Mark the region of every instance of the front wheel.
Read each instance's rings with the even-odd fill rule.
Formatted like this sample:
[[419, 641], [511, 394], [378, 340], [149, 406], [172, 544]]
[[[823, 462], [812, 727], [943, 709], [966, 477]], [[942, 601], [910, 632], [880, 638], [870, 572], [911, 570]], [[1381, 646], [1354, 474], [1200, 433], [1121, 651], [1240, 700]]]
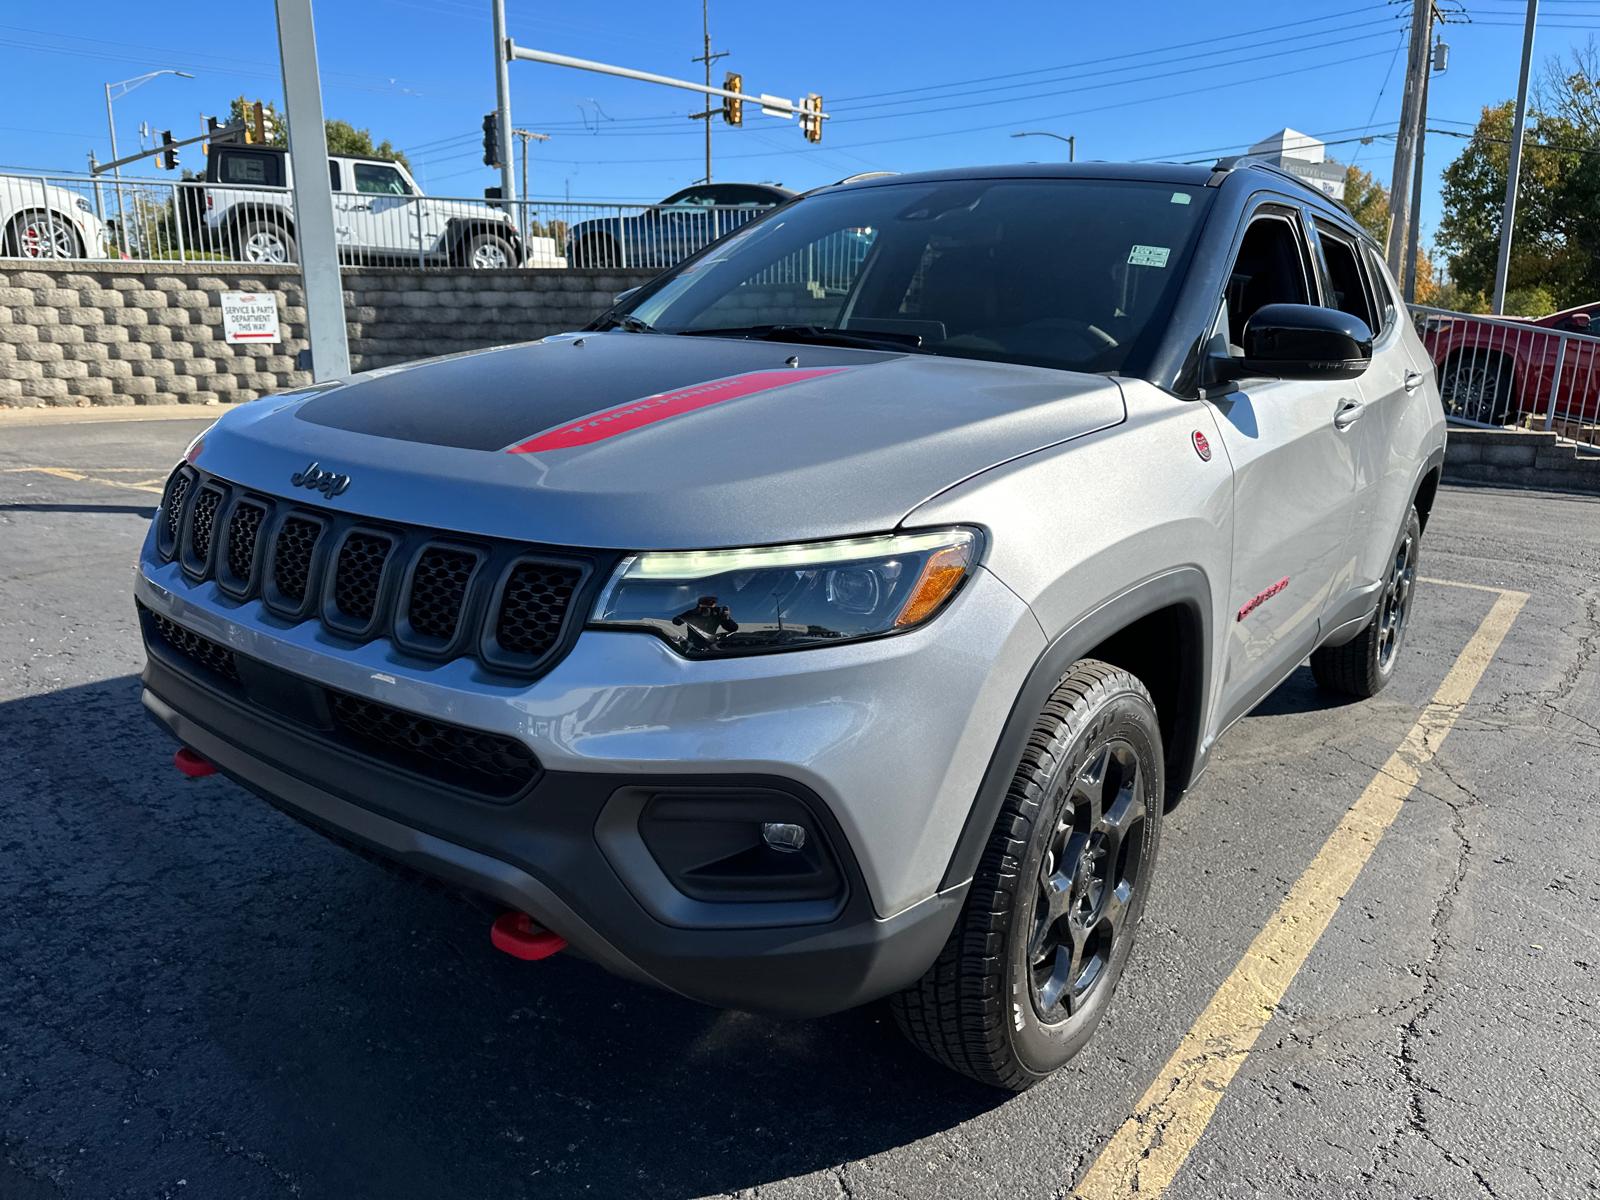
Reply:
[[932, 1058], [980, 1082], [1016, 1092], [1028, 1089], [1069, 1060], [1087, 1043], [1106, 1010], [1127, 960], [1146, 899], [1157, 853], [1164, 792], [1163, 752], [1158, 718], [1147, 689], [1134, 675], [1103, 662], [1083, 659], [1062, 679], [1039, 715], [954, 930], [938, 958], [919, 982], [890, 999], [897, 1021], [909, 1039]]
[[56, 213], [46, 210], [33, 210], [23, 212], [13, 220], [5, 238], [7, 254], [14, 257], [33, 259], [76, 259], [84, 256], [80, 243], [70, 224]]
[[1325, 691], [1367, 699], [1379, 693], [1392, 677], [1408, 627], [1416, 581], [1421, 532], [1420, 518], [1414, 507], [1408, 511], [1407, 520], [1391, 556], [1379, 602], [1370, 621], [1355, 638], [1341, 646], [1320, 648], [1311, 655], [1311, 668], [1317, 684]]
[[466, 244], [462, 257], [466, 265], [473, 269], [503, 269], [518, 266], [515, 251], [510, 242], [496, 234], [486, 233], [473, 236]]

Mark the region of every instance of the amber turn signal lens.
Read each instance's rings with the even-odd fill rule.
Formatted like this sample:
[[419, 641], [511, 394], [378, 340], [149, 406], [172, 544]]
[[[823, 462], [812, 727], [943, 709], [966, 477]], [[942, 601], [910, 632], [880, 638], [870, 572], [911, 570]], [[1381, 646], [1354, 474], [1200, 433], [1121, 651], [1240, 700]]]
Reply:
[[917, 624], [935, 612], [961, 581], [967, 570], [971, 554], [971, 542], [946, 548], [930, 556], [905, 605], [895, 622], [896, 627], [905, 627]]

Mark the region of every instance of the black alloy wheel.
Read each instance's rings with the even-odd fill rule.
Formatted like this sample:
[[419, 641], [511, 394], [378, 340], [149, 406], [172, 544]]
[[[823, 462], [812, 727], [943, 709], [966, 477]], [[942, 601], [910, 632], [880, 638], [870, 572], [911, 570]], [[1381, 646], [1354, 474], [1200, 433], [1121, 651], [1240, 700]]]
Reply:
[[1107, 1009], [1132, 947], [1154, 869], [1165, 796], [1164, 756], [1158, 715], [1143, 682], [1126, 670], [1095, 660], [1081, 660], [1061, 679], [1037, 717], [959, 916], [942, 952], [917, 983], [890, 998], [897, 1022], [912, 1043], [939, 1062], [984, 1084], [1019, 1092], [1041, 1081], [1085, 1046]]
[[1441, 399], [1447, 415], [1491, 426], [1503, 426], [1509, 419], [1515, 382], [1512, 364], [1500, 353], [1472, 350], [1460, 353], [1446, 365], [1441, 378]]
[[1143, 847], [1140, 838], [1148, 811], [1145, 780], [1140, 770], [1137, 750], [1123, 739], [1106, 743], [1076, 777], [1058, 812], [1038, 870], [1033, 930], [1028, 947], [1031, 993], [1036, 1016], [1046, 1023], [1057, 1023], [1085, 1009], [1093, 999], [1095, 987], [1105, 984], [1140, 874]]
[[1414, 507], [1407, 511], [1407, 518], [1387, 563], [1385, 576], [1373, 616], [1357, 635], [1340, 646], [1318, 648], [1311, 656], [1311, 668], [1317, 684], [1325, 691], [1362, 698], [1374, 697], [1392, 678], [1409, 626], [1416, 581], [1422, 531], [1419, 515]]

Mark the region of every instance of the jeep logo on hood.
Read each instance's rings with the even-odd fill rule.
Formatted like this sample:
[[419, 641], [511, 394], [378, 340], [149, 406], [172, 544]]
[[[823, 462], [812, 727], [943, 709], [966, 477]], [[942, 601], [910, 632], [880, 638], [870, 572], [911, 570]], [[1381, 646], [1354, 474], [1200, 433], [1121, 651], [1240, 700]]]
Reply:
[[321, 492], [324, 496], [329, 498], [342, 494], [349, 486], [351, 481], [348, 475], [340, 474], [322, 470], [317, 462], [312, 462], [304, 471], [293, 473], [290, 478], [291, 485]]

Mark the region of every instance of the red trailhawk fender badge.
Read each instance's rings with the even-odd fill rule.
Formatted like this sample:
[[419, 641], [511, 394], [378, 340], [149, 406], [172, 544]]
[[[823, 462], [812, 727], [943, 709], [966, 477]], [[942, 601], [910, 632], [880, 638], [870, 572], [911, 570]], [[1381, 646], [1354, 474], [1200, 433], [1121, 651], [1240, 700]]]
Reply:
[[1242, 622], [1266, 601], [1280, 593], [1288, 586], [1289, 578], [1285, 577], [1270, 587], [1262, 591], [1246, 604], [1238, 610], [1237, 621]]
[[1210, 462], [1212, 455], [1208, 440], [1202, 432], [1195, 430], [1192, 435], [1193, 445], [1200, 458], [1204, 461]]

